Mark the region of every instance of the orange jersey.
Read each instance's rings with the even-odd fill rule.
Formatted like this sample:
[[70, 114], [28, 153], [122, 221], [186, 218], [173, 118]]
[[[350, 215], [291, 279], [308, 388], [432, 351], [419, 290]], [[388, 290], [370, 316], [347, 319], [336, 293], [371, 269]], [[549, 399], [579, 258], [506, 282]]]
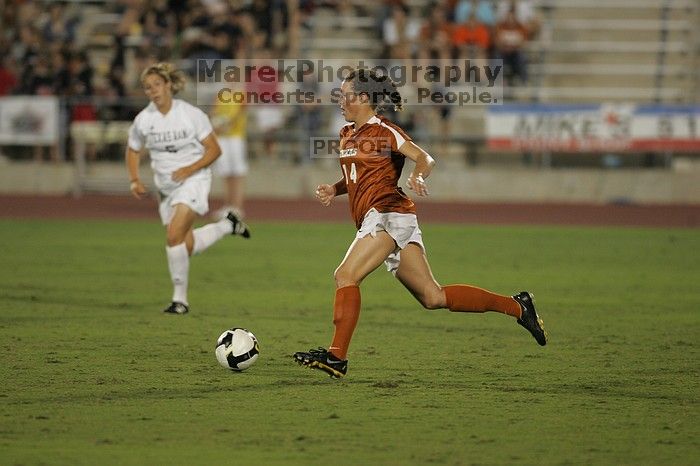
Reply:
[[380, 212], [415, 213], [415, 205], [398, 185], [405, 159], [404, 155], [399, 152], [400, 146], [406, 141], [411, 141], [410, 137], [399, 127], [382, 116], [374, 116], [356, 131], [354, 123], [347, 124], [340, 131], [340, 162], [349, 198], [352, 217], [359, 230], [365, 215], [372, 207]]

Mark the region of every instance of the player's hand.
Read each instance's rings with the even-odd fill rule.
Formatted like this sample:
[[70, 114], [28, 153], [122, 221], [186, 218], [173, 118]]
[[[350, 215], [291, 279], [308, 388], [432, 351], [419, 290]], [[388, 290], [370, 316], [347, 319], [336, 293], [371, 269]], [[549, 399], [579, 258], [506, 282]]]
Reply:
[[317, 187], [315, 193], [315, 197], [320, 201], [322, 205], [326, 206], [330, 205], [331, 201], [335, 195], [335, 186], [326, 184], [322, 184]]
[[189, 177], [194, 173], [194, 171], [190, 166], [186, 166], [179, 169], [174, 172], [173, 173], [171, 177], [175, 182], [182, 182]]
[[141, 182], [140, 180], [135, 180], [131, 182], [130, 187], [130, 191], [135, 198], [137, 199], [141, 199], [143, 195], [144, 195], [148, 192], [147, 191], [145, 187]]
[[407, 187], [421, 197], [428, 196], [429, 194], [426, 183], [421, 173], [415, 175], [412, 173], [407, 180]]

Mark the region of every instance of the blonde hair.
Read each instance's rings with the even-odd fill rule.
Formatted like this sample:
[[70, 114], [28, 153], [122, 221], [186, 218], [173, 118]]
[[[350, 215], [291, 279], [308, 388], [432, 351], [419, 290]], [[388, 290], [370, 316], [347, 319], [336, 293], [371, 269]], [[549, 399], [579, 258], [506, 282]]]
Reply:
[[184, 74], [181, 70], [177, 70], [172, 63], [160, 62], [150, 66], [143, 71], [141, 75], [141, 82], [143, 83], [147, 76], [154, 74], [159, 76], [167, 82], [171, 83], [172, 94], [175, 95], [179, 92], [184, 89], [186, 81]]

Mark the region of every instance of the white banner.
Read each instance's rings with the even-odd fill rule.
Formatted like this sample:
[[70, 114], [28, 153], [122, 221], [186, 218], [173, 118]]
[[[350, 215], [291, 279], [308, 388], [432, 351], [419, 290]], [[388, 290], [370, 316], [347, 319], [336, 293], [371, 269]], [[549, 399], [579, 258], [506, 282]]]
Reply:
[[15, 145], [51, 145], [58, 142], [59, 136], [59, 105], [58, 98], [54, 96], [19, 96], [15, 97], [0, 97], [0, 144]]
[[646, 151], [663, 152], [700, 152], [700, 106], [638, 106], [631, 104], [606, 104], [602, 105], [507, 105], [489, 107], [486, 125], [488, 144], [491, 149], [513, 151], [600, 152], [642, 152]]

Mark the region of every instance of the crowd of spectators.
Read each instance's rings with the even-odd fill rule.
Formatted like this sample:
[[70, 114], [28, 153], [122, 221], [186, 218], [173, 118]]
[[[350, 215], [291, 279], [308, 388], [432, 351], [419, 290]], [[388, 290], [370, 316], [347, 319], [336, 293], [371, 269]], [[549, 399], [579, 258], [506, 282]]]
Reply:
[[403, 0], [387, 0], [382, 27], [382, 36], [385, 48], [385, 58], [394, 59], [419, 58], [428, 59], [500, 59], [504, 61], [506, 85], [527, 84], [525, 45], [538, 33], [539, 25], [531, 0], [444, 0], [431, 3], [421, 11], [412, 11]]
[[[87, 31], [79, 38], [77, 32], [86, 18], [81, 17], [80, 4], [62, 1], [10, 0], [0, 15], [0, 95], [17, 94], [74, 96], [116, 94], [122, 96], [139, 92], [138, 83], [127, 77], [127, 68], [138, 69], [155, 60], [168, 60], [185, 64], [199, 58], [251, 58], [266, 54], [284, 56], [294, 42], [288, 35], [290, 21], [286, 0], [254, 0], [247, 2], [216, 0], [120, 0], [103, 4], [103, 12], [116, 14], [120, 20], [108, 30]], [[91, 64], [88, 51], [91, 46], [91, 36], [106, 34], [111, 43], [105, 43], [112, 57], [109, 63]], [[133, 66], [129, 68], [126, 55], [128, 51], [132, 52]]]
[[[301, 30], [312, 31], [314, 13], [323, 8], [332, 10], [339, 18], [370, 14], [348, 0], [119, 0], [96, 4], [113, 19], [109, 27], [80, 29], [91, 19], [83, 16], [80, 2], [31, 0], [7, 0], [0, 16], [0, 95], [56, 95], [64, 97], [67, 104], [66, 123], [100, 120], [130, 120], [144, 103], [138, 73], [154, 61], [171, 60], [193, 75], [197, 59], [240, 59], [297, 56]], [[376, 33], [384, 42], [384, 59], [424, 59], [446, 61], [466, 58], [501, 59], [505, 63], [505, 85], [525, 84], [528, 80], [524, 46], [538, 33], [539, 25], [531, 0], [438, 0], [424, 7], [411, 9], [405, 0], [384, 0], [378, 11]], [[305, 135], [320, 124], [321, 108], [313, 108], [291, 114]], [[269, 122], [281, 127], [279, 115], [272, 119], [269, 108], [259, 112], [260, 130], [270, 133]], [[449, 134], [450, 106], [436, 107], [444, 134]], [[419, 122], [401, 121], [407, 128], [423, 126]], [[410, 111], [395, 118], [414, 119]], [[272, 147], [267, 140], [265, 151]], [[96, 59], [93, 50], [100, 51]]]
[[[144, 97], [139, 80], [140, 71], [153, 62], [163, 60], [172, 61], [193, 74], [195, 59], [260, 58], [266, 56], [284, 56], [292, 52], [295, 42], [293, 22], [285, 0], [120, 0], [98, 4], [102, 12], [118, 21], [108, 27], [80, 28], [93, 18], [84, 18], [80, 3], [62, 1], [8, 0], [0, 13], [0, 95], [53, 95], [63, 97], [67, 108], [66, 123], [101, 120], [130, 120], [143, 104]], [[96, 50], [99, 58], [90, 53]], [[101, 37], [107, 41], [96, 42]]]
[[10, 3], [4, 13], [2, 20], [2, 33], [0, 37], [0, 58], [2, 59], [0, 73], [0, 95], [17, 94], [46, 95], [89, 95], [93, 93], [92, 76], [94, 69], [89, 65], [85, 51], [74, 47], [79, 18], [66, 15], [66, 5], [61, 2], [54, 2], [44, 6], [29, 1], [22, 4]]
[[[68, 5], [64, 2], [39, 3], [31, 1], [7, 3], [0, 20], [0, 96], [13, 94], [26, 95], [56, 95], [68, 97], [72, 100], [67, 117], [72, 121], [95, 120], [96, 112], [88, 98], [95, 94], [94, 79], [95, 70], [91, 65], [85, 50], [76, 46], [77, 29], [80, 23], [80, 17], [68, 12]], [[34, 158], [39, 159], [43, 157], [44, 148], [38, 147], [34, 151]], [[52, 159], [57, 158], [57, 147], [50, 147], [48, 151]]]
[[[389, 60], [425, 60], [446, 65], [465, 59], [503, 60], [505, 86], [526, 85], [528, 80], [525, 48], [529, 40], [536, 36], [539, 30], [539, 24], [532, 0], [441, 0], [435, 1], [420, 9], [413, 9], [403, 0], [385, 0], [381, 16], [381, 31], [384, 48], [383, 58]], [[425, 128], [433, 127], [439, 136], [441, 152], [447, 152], [447, 142], [451, 133], [451, 120], [454, 106], [447, 104], [431, 105], [431, 112], [406, 111], [399, 114], [390, 113], [390, 117], [397, 120], [417, 138], [428, 135], [419, 133]], [[439, 92], [445, 91], [440, 84], [424, 84]]]

